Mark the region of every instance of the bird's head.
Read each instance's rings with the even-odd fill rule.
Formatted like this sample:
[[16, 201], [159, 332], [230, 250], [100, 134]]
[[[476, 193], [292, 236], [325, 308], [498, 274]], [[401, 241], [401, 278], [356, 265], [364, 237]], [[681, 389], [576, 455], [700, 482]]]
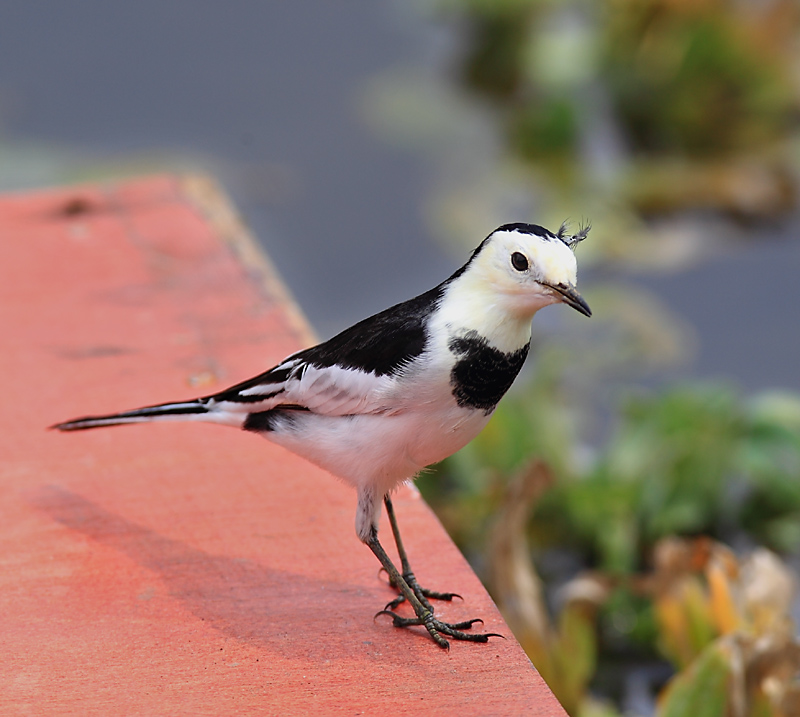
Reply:
[[589, 227], [582, 228], [577, 234], [569, 235], [565, 224], [555, 234], [539, 225], [517, 223], [503, 225], [490, 234], [476, 250], [468, 265], [468, 271], [490, 289], [510, 311], [521, 316], [529, 316], [544, 306], [561, 301], [587, 316], [591, 316], [591, 309], [576, 289], [577, 271], [574, 247], [588, 235]]

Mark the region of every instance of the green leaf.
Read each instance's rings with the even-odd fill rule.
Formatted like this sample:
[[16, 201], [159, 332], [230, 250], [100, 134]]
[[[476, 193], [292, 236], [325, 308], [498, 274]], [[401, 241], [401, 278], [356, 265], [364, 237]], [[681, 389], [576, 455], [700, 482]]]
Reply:
[[665, 690], [657, 713], [658, 717], [726, 717], [729, 703], [729, 686], [732, 678], [729, 652], [720, 643], [715, 643], [708, 647], [695, 661], [691, 666], [673, 678]]

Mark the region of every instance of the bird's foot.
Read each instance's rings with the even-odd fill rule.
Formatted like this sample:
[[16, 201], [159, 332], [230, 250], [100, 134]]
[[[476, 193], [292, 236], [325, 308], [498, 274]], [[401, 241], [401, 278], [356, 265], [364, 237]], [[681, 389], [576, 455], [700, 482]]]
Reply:
[[388, 615], [392, 617], [394, 627], [424, 626], [437, 644], [442, 648], [449, 649], [449, 642], [443, 635], [458, 640], [486, 643], [490, 637], [504, 637], [496, 633], [467, 633], [462, 630], [470, 629], [475, 623], [484, 623], [479, 618], [457, 623], [446, 623], [435, 618], [432, 612], [425, 610], [415, 618], [406, 618], [386, 609], [377, 613], [376, 617], [380, 615]]
[[[424, 626], [431, 637], [441, 648], [449, 649], [448, 637], [458, 640], [485, 643], [492, 637], [504, 637], [496, 633], [465, 633], [476, 623], [484, 623], [479, 618], [457, 623], [447, 623], [434, 617], [434, 612], [428, 598], [445, 600], [449, 601], [458, 596], [454, 593], [441, 593], [423, 589], [418, 583], [409, 565], [397, 528], [391, 501], [385, 496], [384, 501], [391, 520], [396, 543], [401, 558], [402, 572], [398, 571], [381, 545], [377, 535], [377, 528], [373, 525], [365, 542], [379, 560], [389, 579], [389, 584], [401, 594], [375, 615], [387, 615], [391, 617], [395, 627]], [[398, 614], [393, 610], [405, 601], [412, 607], [416, 617], [407, 618]]]
[[[460, 594], [448, 592], [439, 592], [427, 589], [420, 586], [415, 576], [412, 572], [406, 572], [402, 576], [406, 583], [412, 590], [422, 605], [434, 614], [434, 609], [429, 599], [445, 601], [451, 601], [455, 598], [463, 599]], [[398, 606], [407, 601], [401, 591], [396, 598], [388, 603], [384, 608], [384, 611], [392, 611], [396, 610]], [[389, 585], [399, 591], [400, 587], [393, 582], [390, 576]]]

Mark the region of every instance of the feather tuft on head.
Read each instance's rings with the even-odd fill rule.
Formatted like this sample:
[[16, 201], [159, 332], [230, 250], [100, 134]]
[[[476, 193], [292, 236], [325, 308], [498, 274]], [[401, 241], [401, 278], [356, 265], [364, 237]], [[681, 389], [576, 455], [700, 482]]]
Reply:
[[569, 234], [569, 224], [566, 220], [560, 227], [556, 235], [558, 239], [562, 241], [567, 246], [572, 250], [587, 237], [591, 227], [590, 223], [580, 225], [577, 233], [573, 234]]

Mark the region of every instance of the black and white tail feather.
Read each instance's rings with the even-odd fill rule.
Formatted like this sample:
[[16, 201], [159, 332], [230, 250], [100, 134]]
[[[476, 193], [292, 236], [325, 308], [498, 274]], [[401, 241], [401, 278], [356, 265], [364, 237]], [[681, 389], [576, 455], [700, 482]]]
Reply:
[[74, 431], [107, 426], [162, 421], [202, 421], [243, 428], [249, 415], [266, 411], [279, 407], [286, 409], [300, 409], [298, 404], [287, 404], [286, 399], [292, 392], [292, 387], [299, 383], [287, 369], [294, 363], [289, 359], [262, 375], [215, 394], [187, 401], [169, 402], [111, 414], [84, 417], [57, 424], [51, 427], [63, 431]]
[[112, 414], [97, 416], [89, 416], [57, 424], [51, 427], [63, 431], [75, 431], [108, 426], [147, 422], [159, 420], [189, 420], [193, 417], [206, 416], [209, 412], [202, 398], [193, 401], [174, 403], [166, 403]]
[[[262, 435], [313, 462], [353, 485], [359, 491], [355, 530], [380, 561], [400, 595], [386, 607], [396, 626], [423, 625], [440, 647], [448, 646], [445, 636], [484, 643], [492, 634], [464, 633], [475, 621], [451, 624], [436, 619], [429, 598], [451, 599], [452, 593], [435, 593], [421, 588], [412, 573], [396, 528], [390, 494], [399, 484], [466, 445], [481, 430], [521, 368], [529, 349], [531, 317], [543, 306], [561, 302], [590, 317], [591, 311], [576, 289], [575, 247], [588, 235], [589, 225], [570, 235], [565, 224], [555, 234], [537, 225], [516, 223], [501, 226], [480, 244], [464, 266], [432, 290], [363, 320], [329, 340], [292, 355], [268, 371], [214, 394], [192, 400], [160, 404], [113, 414], [82, 417], [52, 426], [62, 432], [154, 421], [205, 421], [242, 428]], [[381, 501], [390, 514], [403, 571], [398, 571], [377, 540]], [[405, 618], [392, 611], [406, 600], [417, 617]]]

